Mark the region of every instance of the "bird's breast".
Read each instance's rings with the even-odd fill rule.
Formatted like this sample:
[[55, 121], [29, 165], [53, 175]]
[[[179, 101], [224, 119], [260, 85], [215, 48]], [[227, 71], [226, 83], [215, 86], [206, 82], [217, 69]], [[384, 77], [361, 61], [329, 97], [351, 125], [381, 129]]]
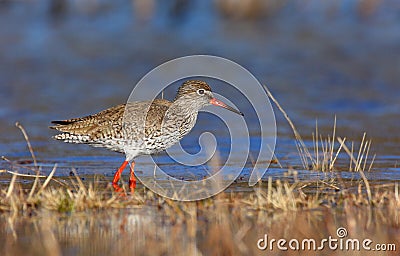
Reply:
[[160, 129], [155, 129], [153, 132], [149, 133], [145, 140], [146, 142], [146, 149], [150, 151], [161, 151], [166, 149], [170, 147], [180, 141], [183, 137], [189, 133], [194, 126], [196, 122], [197, 115], [190, 115], [185, 118], [173, 119], [169, 119], [166, 117]]

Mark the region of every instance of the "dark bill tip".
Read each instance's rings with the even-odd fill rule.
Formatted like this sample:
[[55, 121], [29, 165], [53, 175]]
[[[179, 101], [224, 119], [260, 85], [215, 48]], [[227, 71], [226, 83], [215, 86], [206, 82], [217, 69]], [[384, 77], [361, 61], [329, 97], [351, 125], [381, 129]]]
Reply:
[[210, 104], [220, 107], [224, 108], [238, 114], [242, 116], [243, 116], [245, 115], [241, 112], [228, 105], [221, 101], [215, 98], [213, 98], [210, 100]]

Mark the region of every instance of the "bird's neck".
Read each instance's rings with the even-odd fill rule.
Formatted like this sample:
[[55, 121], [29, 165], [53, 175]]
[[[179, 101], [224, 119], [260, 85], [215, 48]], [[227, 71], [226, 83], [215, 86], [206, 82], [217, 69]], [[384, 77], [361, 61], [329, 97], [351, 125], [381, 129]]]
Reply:
[[183, 96], [174, 100], [172, 106], [171, 104], [170, 110], [173, 110], [174, 113], [177, 114], [185, 116], [189, 116], [196, 115], [197, 117], [198, 112], [202, 107], [202, 106], [199, 102], [192, 98]]
[[175, 131], [179, 131], [181, 138], [185, 135], [192, 129], [196, 122], [197, 118], [198, 112], [201, 107], [197, 106], [194, 102], [189, 102], [185, 100], [181, 100], [177, 99], [179, 100], [175, 100], [166, 113], [163, 121], [164, 123], [164, 127], [168, 127], [174, 129]]

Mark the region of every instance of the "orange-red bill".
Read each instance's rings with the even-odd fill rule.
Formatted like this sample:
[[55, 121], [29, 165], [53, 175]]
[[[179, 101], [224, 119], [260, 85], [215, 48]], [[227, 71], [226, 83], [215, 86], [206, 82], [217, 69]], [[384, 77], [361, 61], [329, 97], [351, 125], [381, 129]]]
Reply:
[[240, 115], [244, 116], [245, 115], [241, 112], [228, 105], [221, 101], [215, 98], [212, 98], [210, 101], [211, 104], [217, 106], [224, 108]]

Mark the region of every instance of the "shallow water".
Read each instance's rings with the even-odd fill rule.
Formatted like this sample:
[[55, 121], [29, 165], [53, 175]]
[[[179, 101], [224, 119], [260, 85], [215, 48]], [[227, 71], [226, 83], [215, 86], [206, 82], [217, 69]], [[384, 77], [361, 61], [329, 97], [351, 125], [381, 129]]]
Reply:
[[[32, 166], [25, 141], [14, 123], [18, 120], [26, 128], [43, 173], [49, 173], [54, 164], [58, 163], [57, 176], [67, 176], [74, 167], [80, 176], [98, 174], [111, 177], [123, 159], [123, 155], [82, 145], [69, 145], [50, 139], [55, 133], [48, 129], [50, 121], [86, 115], [126, 101], [135, 83], [148, 71], [167, 60], [191, 54], [213, 54], [234, 60], [251, 71], [261, 82], [266, 84], [288, 113], [308, 145], [312, 144], [312, 135], [317, 118], [319, 133], [325, 136], [331, 134], [335, 115], [337, 119], [337, 135], [359, 144], [364, 131], [372, 141], [370, 156], [376, 154], [375, 167], [368, 177], [374, 180], [400, 180], [398, 164], [400, 157], [398, 128], [400, 124], [399, 114], [400, 52], [399, 5], [394, 1], [386, 1], [368, 15], [359, 10], [355, 1], [348, 0], [338, 4], [321, 4], [316, 0], [304, 5], [292, 2], [258, 20], [244, 21], [224, 18], [210, 1], [192, 1], [183, 12], [177, 11], [166, 3], [161, 3], [147, 19], [140, 16], [128, 1], [99, 1], [92, 5], [70, 3], [65, 13], [56, 14], [49, 12], [49, 1], [34, 2], [12, 1], [0, 6], [0, 87], [0, 135], [0, 154], [27, 167]], [[284, 168], [273, 164], [266, 176], [282, 177], [289, 166], [299, 170], [306, 176], [314, 174], [302, 170], [300, 159], [297, 155], [292, 132], [280, 112], [276, 110], [278, 132], [276, 154]], [[228, 134], [222, 123], [202, 113], [194, 130], [181, 143], [191, 153], [199, 151], [198, 137], [205, 130], [215, 132], [219, 143], [218, 150], [223, 161], [229, 152]], [[238, 105], [245, 114], [252, 133], [252, 154], [257, 156], [259, 141], [252, 111], [236, 92], [219, 86], [214, 89]], [[177, 164], [164, 154], [154, 157], [165, 171], [177, 177], [204, 177], [206, 165], [189, 169]], [[30, 172], [3, 161], [0, 165], [1, 170], [13, 168], [21, 172]], [[250, 158], [241, 176], [246, 179], [252, 166]], [[172, 99], [176, 86], [165, 91], [165, 98]], [[348, 166], [348, 157], [343, 153], [341, 168]], [[343, 172], [342, 177], [353, 177], [353, 173]]]
[[[311, 251], [318, 251], [317, 254], [330, 255], [397, 255], [399, 240], [399, 232], [397, 218], [380, 209], [351, 207], [334, 211], [323, 209], [311, 211], [285, 212], [276, 212], [272, 214], [262, 211], [249, 212], [245, 217], [239, 208], [229, 215], [225, 204], [217, 205], [216, 209], [208, 209], [199, 205], [187, 204], [183, 207], [186, 213], [170, 211], [166, 214], [156, 207], [147, 205], [133, 209], [124, 209], [86, 212], [82, 214], [76, 213], [72, 217], [44, 211], [38, 216], [27, 216], [15, 219], [10, 216], [0, 216], [0, 235], [6, 238], [0, 240], [1, 252], [6, 255], [116, 255], [129, 253], [139, 255], [283, 255], [276, 245], [268, 243], [264, 250], [259, 249], [256, 243], [267, 235], [267, 241], [274, 239], [299, 240], [301, 245], [303, 239], [313, 239], [316, 243], [316, 248], [320, 248], [321, 240], [333, 238], [334, 242], [330, 248], [327, 242], [321, 249], [287, 249], [284, 255], [309, 255]], [[371, 239], [370, 248], [375, 248], [376, 243], [386, 246], [384, 251], [366, 250], [361, 246], [364, 239]], [[360, 242], [358, 250], [346, 245], [348, 239], [356, 239]], [[345, 230], [345, 236], [338, 236], [338, 229]]]

